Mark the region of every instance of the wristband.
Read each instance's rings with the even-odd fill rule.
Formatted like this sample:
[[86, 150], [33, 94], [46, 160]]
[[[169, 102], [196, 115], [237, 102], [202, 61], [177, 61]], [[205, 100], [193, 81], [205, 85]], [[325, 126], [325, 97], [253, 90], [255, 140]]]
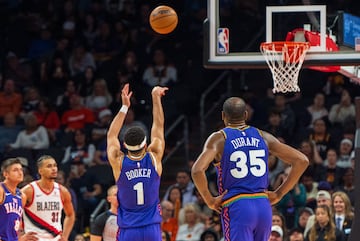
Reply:
[[124, 113], [125, 114], [126, 114], [128, 110], [128, 106], [124, 105], [123, 104], [120, 110], [120, 112]]

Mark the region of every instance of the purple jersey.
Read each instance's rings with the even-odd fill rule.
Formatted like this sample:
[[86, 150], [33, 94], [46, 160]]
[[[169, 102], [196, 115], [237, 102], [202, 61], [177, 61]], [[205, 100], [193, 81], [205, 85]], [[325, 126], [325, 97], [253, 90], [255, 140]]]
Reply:
[[220, 194], [225, 190], [229, 192], [225, 195], [224, 200], [228, 200], [230, 198], [240, 194], [251, 194], [262, 193], [268, 188], [268, 148], [259, 130], [251, 126], [247, 126], [242, 129], [228, 127], [221, 130], [225, 138], [224, 149], [220, 163], [216, 165], [218, 173], [218, 184]]
[[118, 214], [118, 224], [120, 228], [130, 228], [139, 227], [151, 224], [160, 223], [162, 219], [160, 213], [159, 189], [160, 185], [160, 177], [156, 171], [150, 154], [146, 153], [144, 157], [140, 160], [133, 160], [126, 156], [124, 158], [122, 165], [121, 173], [117, 182], [118, 192], [117, 196], [119, 201]]
[[0, 229], [0, 240], [5, 241], [15, 241], [19, 239], [17, 233], [20, 227], [21, 219], [23, 211], [21, 197], [20, 189], [16, 189], [16, 194], [11, 193], [7, 188], [3, 182], [1, 185], [4, 190], [4, 202], [0, 204], [0, 218], [1, 222]]

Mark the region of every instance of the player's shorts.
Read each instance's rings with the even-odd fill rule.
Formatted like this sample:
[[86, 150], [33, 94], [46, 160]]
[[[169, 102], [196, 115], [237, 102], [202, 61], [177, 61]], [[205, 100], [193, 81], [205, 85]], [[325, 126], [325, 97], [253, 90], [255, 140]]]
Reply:
[[268, 198], [244, 199], [241, 198], [223, 207], [222, 212], [222, 224], [224, 237], [224, 241], [236, 240], [245, 241], [268, 241], [271, 232], [272, 220], [272, 209]]
[[161, 229], [160, 224], [150, 224], [152, 225], [147, 225], [142, 227], [130, 228], [120, 228], [120, 230], [117, 237], [117, 241], [160, 241], [162, 240], [161, 235]]

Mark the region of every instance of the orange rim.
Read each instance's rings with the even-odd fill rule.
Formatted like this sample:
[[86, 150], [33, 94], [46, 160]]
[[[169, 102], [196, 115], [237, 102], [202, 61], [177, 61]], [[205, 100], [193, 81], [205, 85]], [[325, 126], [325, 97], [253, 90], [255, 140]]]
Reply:
[[281, 41], [277, 41], [273, 42], [265, 42], [261, 43], [260, 48], [263, 50], [274, 50], [280, 52], [282, 52], [285, 45], [289, 48], [287, 49], [294, 49], [295, 47], [300, 48], [301, 48], [304, 50], [308, 50], [310, 47], [310, 43], [308, 42], [299, 42]]

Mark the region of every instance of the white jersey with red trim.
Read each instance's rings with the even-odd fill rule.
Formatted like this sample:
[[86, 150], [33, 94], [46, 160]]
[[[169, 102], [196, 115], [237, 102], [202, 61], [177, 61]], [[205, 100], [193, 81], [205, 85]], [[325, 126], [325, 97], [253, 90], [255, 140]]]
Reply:
[[37, 181], [29, 183], [33, 190], [33, 201], [29, 205], [25, 206], [24, 211], [24, 226], [25, 232], [33, 231], [37, 233], [40, 239], [47, 239], [51, 240], [58, 236], [62, 231], [61, 219], [63, 207], [63, 203], [61, 199], [60, 185], [58, 183], [54, 183], [54, 187], [52, 191], [48, 193], [41, 189]]

